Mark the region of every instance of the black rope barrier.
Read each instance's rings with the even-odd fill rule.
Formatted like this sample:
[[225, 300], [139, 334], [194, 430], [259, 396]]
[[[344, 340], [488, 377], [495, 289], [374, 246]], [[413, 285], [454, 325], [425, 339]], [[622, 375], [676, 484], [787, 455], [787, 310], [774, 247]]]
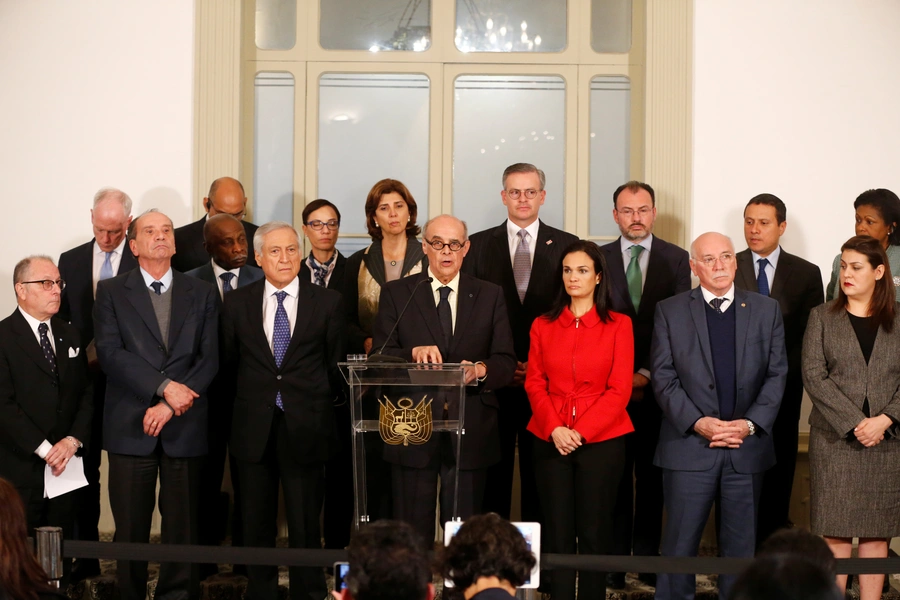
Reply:
[[[74, 541], [63, 541], [63, 555], [68, 558], [223, 564], [266, 565], [278, 565], [290, 567], [326, 567], [348, 558], [345, 550], [300, 549], [288, 548], [252, 548], [242, 547]], [[649, 573], [714, 574], [738, 574], [753, 562], [752, 558], [706, 557], [662, 557], [541, 554], [541, 569], [571, 569], [583, 571]], [[900, 573], [900, 557], [858, 559], [837, 559], [837, 572], [844, 574], [883, 574]]]

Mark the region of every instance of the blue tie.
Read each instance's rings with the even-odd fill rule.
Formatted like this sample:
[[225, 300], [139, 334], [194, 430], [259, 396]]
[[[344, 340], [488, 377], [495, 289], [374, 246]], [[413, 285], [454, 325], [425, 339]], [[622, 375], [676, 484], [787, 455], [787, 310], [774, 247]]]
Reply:
[[768, 280], [765, 269], [769, 262], [766, 258], [761, 258], [757, 261], [759, 266], [757, 280], [758, 292], [762, 295], [769, 296], [770, 292]]
[[234, 274], [229, 272], [225, 272], [219, 276], [223, 283], [223, 294], [233, 290], [234, 289], [231, 283], [235, 276]]
[[[275, 293], [278, 304], [275, 315], [273, 334], [273, 344], [274, 356], [277, 368], [281, 368], [282, 362], [290, 342], [291, 334], [289, 320], [283, 302], [288, 293], [284, 291], [279, 291]], [[279, 390], [276, 397], [276, 404], [278, 408], [284, 411], [281, 392]]]
[[114, 276], [112, 268], [111, 257], [113, 253], [111, 252], [105, 252], [106, 257], [104, 262], [101, 267], [99, 275], [99, 280], [102, 281], [113, 277]]

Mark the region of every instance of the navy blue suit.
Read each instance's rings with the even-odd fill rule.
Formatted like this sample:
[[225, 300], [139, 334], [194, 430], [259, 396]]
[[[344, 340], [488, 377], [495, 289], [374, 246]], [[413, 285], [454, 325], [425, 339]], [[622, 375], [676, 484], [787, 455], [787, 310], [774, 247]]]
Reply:
[[[694, 424], [702, 417], [719, 417], [720, 408], [707, 323], [707, 306], [699, 287], [657, 303], [651, 352], [652, 385], [664, 417], [653, 463], [662, 468], [667, 521], [663, 535], [662, 552], [664, 556], [696, 556], [703, 529], [714, 501], [720, 506], [719, 552], [724, 556], [754, 556], [756, 512], [763, 472], [776, 463], [771, 431], [779, 409], [787, 374], [787, 361], [781, 312], [776, 300], [736, 288], [733, 304], [725, 309], [735, 311], [735, 402], [733, 420], [750, 419], [756, 426], [756, 435], [746, 437], [739, 449], [709, 448], [709, 441], [693, 431]], [[658, 599], [695, 598], [695, 580], [693, 575], [659, 574], [656, 592]], [[734, 577], [721, 576], [719, 580], [720, 598], [726, 598]]]

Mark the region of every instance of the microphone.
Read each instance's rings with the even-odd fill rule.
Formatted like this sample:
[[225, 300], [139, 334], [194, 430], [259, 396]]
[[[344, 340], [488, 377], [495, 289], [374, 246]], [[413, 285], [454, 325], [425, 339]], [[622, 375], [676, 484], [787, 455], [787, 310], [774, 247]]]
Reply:
[[367, 358], [367, 362], [407, 362], [400, 358], [393, 356], [387, 356], [382, 354], [383, 351], [394, 332], [398, 326], [400, 321], [408, 308], [419, 286], [425, 283], [433, 283], [433, 277], [426, 277], [418, 282], [414, 287], [412, 293], [400, 312], [393, 325], [385, 341], [378, 351]]

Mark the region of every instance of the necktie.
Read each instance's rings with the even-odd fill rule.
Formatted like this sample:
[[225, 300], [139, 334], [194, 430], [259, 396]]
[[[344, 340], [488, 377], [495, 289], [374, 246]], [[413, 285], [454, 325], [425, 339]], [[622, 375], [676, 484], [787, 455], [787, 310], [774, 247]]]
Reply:
[[337, 253], [336, 251], [326, 263], [321, 264], [310, 254], [307, 264], [312, 271], [315, 279], [314, 283], [319, 286], [326, 287], [326, 279], [331, 265], [336, 258]]
[[631, 253], [631, 257], [626, 272], [626, 279], [630, 297], [636, 313], [639, 309], [642, 291], [642, 275], [639, 262], [640, 253], [645, 249], [640, 245], [634, 245], [630, 247]]
[[232, 281], [235, 277], [234, 273], [226, 272], [219, 276], [223, 283], [223, 294], [233, 290]]
[[452, 313], [448, 298], [452, 288], [445, 286], [439, 287], [440, 297], [437, 309], [439, 320], [444, 338], [444, 349], [448, 348], [453, 335], [452, 318]]
[[710, 301], [710, 303], [715, 310], [717, 314], [723, 314], [721, 307], [727, 299], [724, 298], [715, 298]]
[[758, 291], [761, 295], [768, 296], [770, 295], [770, 291], [767, 276], [765, 272], [765, 269], [769, 262], [766, 258], [761, 258], [757, 261], [759, 266], [757, 280]]
[[112, 265], [111, 260], [112, 252], [105, 252], [105, 260], [101, 267], [99, 275], [99, 279], [100, 281], [108, 279], [113, 277]]
[[58, 377], [57, 367], [54, 352], [49, 340], [47, 331], [48, 332], [49, 326], [45, 323], [40, 323], [38, 329], [40, 336], [40, 344], [44, 354], [50, 366], [51, 372], [54, 376]]
[[530, 278], [531, 266], [530, 250], [528, 243], [528, 232], [524, 229], [520, 229], [517, 234], [519, 238], [519, 242], [515, 250], [513, 266], [514, 276], [520, 302], [524, 302], [524, 298], [527, 290]]
[[153, 288], [153, 289], [156, 294], [157, 295], [161, 295], [161, 293], [163, 285], [160, 281], [155, 281], [150, 284], [150, 287]]
[[[290, 324], [283, 302], [288, 293], [284, 291], [279, 291], [275, 293], [278, 304], [275, 315], [273, 333], [273, 347], [276, 366], [280, 369], [291, 338]], [[276, 406], [284, 412], [281, 392], [279, 391], [276, 397]]]

